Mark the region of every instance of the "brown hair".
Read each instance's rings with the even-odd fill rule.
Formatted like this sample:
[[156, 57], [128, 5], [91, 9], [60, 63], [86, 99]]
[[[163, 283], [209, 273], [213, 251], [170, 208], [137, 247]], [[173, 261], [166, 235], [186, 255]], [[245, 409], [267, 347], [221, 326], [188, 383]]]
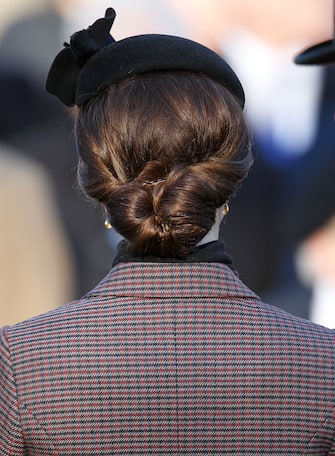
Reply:
[[153, 255], [176, 258], [185, 256], [207, 233], [215, 221], [216, 209], [224, 204], [234, 193], [247, 174], [252, 162], [249, 132], [244, 122], [242, 110], [235, 98], [223, 85], [205, 76], [191, 73], [167, 72], [146, 74], [131, 78], [111, 87], [101, 95], [80, 108], [76, 121], [76, 136], [80, 160], [78, 169], [79, 183], [85, 194], [101, 203], [107, 210], [111, 223], [117, 231], [129, 241], [133, 251], [141, 255]]

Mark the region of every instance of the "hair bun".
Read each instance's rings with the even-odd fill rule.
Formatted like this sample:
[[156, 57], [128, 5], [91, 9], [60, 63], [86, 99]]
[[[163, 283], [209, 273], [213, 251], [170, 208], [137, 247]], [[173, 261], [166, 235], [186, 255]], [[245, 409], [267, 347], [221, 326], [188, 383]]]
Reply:
[[81, 161], [87, 165], [79, 169], [80, 183], [86, 194], [103, 204], [109, 214], [111, 223], [121, 235], [128, 239], [133, 251], [141, 255], [151, 255], [174, 258], [185, 256], [207, 233], [215, 222], [217, 209], [229, 199], [248, 172], [252, 161], [252, 155], [249, 147], [250, 139], [239, 103], [223, 85], [203, 75], [191, 73], [165, 72], [137, 76], [110, 88], [102, 95], [80, 109], [76, 125], [77, 144]]

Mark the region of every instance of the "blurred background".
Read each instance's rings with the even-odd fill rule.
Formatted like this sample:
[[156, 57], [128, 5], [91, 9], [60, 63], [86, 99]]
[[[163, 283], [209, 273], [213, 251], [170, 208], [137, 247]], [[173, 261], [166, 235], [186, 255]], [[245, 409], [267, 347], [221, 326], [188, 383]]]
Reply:
[[185, 36], [205, 44], [223, 56], [239, 75], [246, 92], [245, 116], [254, 137], [255, 163], [246, 182], [230, 205], [231, 210], [222, 227], [221, 236], [243, 281], [267, 301], [297, 315], [335, 328], [335, 67], [298, 67], [293, 62], [294, 55], [307, 46], [333, 36], [333, 0], [184, 0], [112, 0], [7, 0], [0, 4], [0, 240], [0, 325], [10, 324], [56, 307], [72, 299], [77, 299], [93, 287], [110, 269], [119, 235], [104, 230], [102, 210], [84, 200], [76, 187], [76, 156], [69, 114], [57, 100], [43, 92], [48, 69], [55, 55], [73, 32], [88, 26], [111, 5], [118, 14], [112, 32], [115, 39], [142, 33], [165, 33]]

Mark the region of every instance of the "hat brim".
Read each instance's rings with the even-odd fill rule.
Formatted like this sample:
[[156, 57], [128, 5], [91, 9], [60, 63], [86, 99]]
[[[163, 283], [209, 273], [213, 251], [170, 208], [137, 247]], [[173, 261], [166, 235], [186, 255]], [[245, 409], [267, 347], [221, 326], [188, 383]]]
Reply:
[[296, 56], [294, 60], [295, 63], [304, 65], [323, 64], [335, 63], [335, 39], [331, 39], [318, 44], [308, 48], [303, 51]]

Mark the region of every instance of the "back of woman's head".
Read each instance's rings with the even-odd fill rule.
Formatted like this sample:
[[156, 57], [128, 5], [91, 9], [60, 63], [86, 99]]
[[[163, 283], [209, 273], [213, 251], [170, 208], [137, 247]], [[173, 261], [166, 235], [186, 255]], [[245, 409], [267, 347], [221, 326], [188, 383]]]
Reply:
[[230, 92], [221, 84], [203, 75], [177, 72], [140, 74], [113, 86], [102, 94], [80, 107], [76, 122], [76, 135], [80, 161], [78, 174], [80, 185], [86, 195], [100, 202], [104, 207], [114, 228], [129, 241], [132, 249], [136, 254], [176, 258], [185, 256], [207, 233], [215, 221], [216, 209], [229, 200], [247, 174], [252, 162], [249, 134], [244, 122], [241, 106]]

